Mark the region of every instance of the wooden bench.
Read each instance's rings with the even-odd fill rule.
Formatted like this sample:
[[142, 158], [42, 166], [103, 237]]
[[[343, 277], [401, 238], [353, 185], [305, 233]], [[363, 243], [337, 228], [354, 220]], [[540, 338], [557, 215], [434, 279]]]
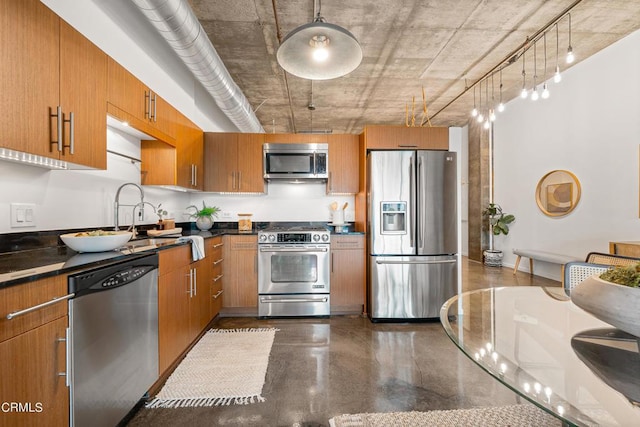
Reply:
[[513, 253], [517, 256], [514, 269], [513, 274], [517, 273], [521, 257], [525, 257], [529, 258], [530, 270], [530, 274], [533, 275], [533, 263], [534, 259], [540, 261], [562, 265], [562, 275], [564, 275], [564, 265], [569, 262], [578, 261], [582, 260], [575, 257], [545, 251], [525, 249], [513, 249]]

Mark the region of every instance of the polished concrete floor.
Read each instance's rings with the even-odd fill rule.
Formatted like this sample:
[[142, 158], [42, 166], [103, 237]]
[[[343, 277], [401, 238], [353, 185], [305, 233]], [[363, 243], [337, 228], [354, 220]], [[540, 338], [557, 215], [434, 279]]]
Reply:
[[[294, 319], [260, 320], [253, 318], [220, 318], [213, 326], [219, 328], [278, 327], [271, 353], [263, 394], [265, 402], [246, 405], [203, 408], [140, 409], [128, 426], [328, 426], [329, 418], [345, 413], [380, 412], [467, 408], [519, 403], [516, 395], [484, 372], [458, 350], [449, 339], [438, 321], [422, 323], [372, 323], [363, 316], [335, 316], [328, 319]], [[561, 286], [558, 282], [522, 273], [513, 274], [510, 269], [491, 268], [463, 259], [463, 290], [500, 286], [540, 285]]]

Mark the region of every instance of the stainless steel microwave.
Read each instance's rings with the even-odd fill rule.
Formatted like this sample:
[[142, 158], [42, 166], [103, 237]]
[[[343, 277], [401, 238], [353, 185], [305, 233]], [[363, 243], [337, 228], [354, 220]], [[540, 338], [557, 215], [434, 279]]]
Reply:
[[324, 180], [328, 179], [328, 143], [309, 143], [297, 144], [275, 143], [266, 143], [263, 145], [264, 161], [264, 178], [268, 180], [275, 180], [279, 179], [290, 180]]

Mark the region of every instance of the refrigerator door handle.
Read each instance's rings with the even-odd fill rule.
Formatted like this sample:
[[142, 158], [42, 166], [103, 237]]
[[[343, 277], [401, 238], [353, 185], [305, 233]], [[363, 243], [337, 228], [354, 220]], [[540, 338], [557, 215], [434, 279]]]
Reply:
[[423, 261], [419, 260], [401, 261], [402, 260], [395, 261], [375, 260], [376, 264], [384, 265], [385, 264], [449, 264], [458, 262], [456, 259], [449, 259], [447, 260], [431, 260]]
[[[424, 219], [425, 221], [424, 214], [425, 207], [420, 205], [417, 221], [415, 224], [416, 229], [417, 241], [418, 253], [421, 253], [424, 245]], [[422, 182], [423, 177], [422, 166], [422, 157], [417, 156], [418, 161], [416, 183], [416, 194], [422, 194], [422, 191], [420, 185]]]
[[417, 189], [413, 187], [415, 187], [416, 178], [415, 165], [415, 153], [411, 155], [410, 164], [410, 195], [409, 218], [409, 225], [410, 245], [413, 249], [415, 246], [414, 241], [416, 222], [415, 214], [417, 198], [416, 199]]

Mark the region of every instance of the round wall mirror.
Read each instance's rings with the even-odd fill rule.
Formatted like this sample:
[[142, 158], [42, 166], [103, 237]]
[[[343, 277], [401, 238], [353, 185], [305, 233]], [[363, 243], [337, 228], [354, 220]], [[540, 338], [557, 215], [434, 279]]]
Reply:
[[580, 182], [574, 174], [565, 170], [554, 170], [543, 176], [538, 183], [536, 190], [536, 201], [538, 206], [543, 213], [549, 216], [556, 217], [566, 215], [575, 209], [580, 199], [581, 191]]

